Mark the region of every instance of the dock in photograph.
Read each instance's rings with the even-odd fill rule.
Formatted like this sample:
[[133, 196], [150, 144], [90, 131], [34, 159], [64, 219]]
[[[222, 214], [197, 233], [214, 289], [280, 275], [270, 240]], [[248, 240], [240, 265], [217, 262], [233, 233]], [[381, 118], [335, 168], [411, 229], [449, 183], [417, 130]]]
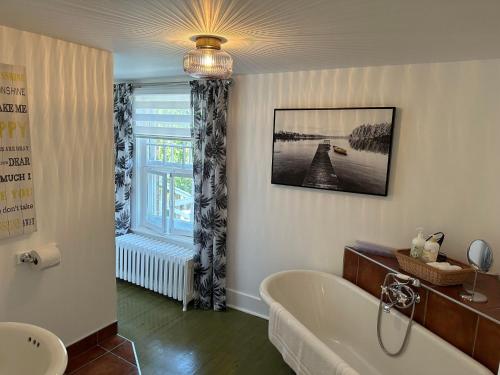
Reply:
[[331, 148], [329, 141], [325, 141], [325, 142], [318, 144], [316, 152], [302, 185], [305, 187], [310, 187], [328, 189], [337, 189], [338, 185], [338, 178], [335, 173], [333, 165], [329, 155], [329, 152]]

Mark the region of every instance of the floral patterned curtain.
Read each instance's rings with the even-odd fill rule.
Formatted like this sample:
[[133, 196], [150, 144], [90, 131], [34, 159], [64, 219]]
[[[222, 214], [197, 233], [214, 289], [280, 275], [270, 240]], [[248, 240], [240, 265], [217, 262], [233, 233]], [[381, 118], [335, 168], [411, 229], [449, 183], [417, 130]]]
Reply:
[[194, 117], [192, 131], [194, 141], [193, 148], [194, 201], [194, 243], [195, 249], [194, 264], [194, 299], [195, 307], [205, 309], [212, 308], [217, 311], [226, 310], [226, 242], [227, 208], [226, 163], [226, 139], [228, 91], [231, 80], [200, 80], [191, 82], [191, 103]]
[[115, 149], [115, 235], [120, 235], [128, 233], [130, 229], [130, 201], [132, 176], [133, 156], [133, 124], [132, 120], [133, 110], [133, 85], [125, 83], [114, 84], [114, 127]]

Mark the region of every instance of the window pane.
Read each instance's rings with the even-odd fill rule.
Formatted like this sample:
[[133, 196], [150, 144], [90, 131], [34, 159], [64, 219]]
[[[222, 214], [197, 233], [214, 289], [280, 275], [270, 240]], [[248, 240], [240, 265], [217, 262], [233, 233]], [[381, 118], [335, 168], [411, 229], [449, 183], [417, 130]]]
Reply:
[[[168, 218], [168, 185], [166, 179], [166, 177], [160, 174], [148, 173], [147, 176], [147, 197], [146, 220], [149, 224], [161, 230], [164, 230], [164, 218]], [[163, 212], [165, 208], [167, 212]], [[166, 197], [167, 202], [164, 201]]]
[[146, 161], [146, 165], [151, 166], [164, 166], [192, 170], [192, 165], [193, 161], [192, 154], [192, 142], [183, 140], [157, 139], [148, 139], [146, 148], [147, 152]]
[[174, 179], [174, 188], [175, 192], [174, 197], [174, 229], [180, 231], [191, 232], [193, 228], [193, 177], [180, 177], [176, 176]]

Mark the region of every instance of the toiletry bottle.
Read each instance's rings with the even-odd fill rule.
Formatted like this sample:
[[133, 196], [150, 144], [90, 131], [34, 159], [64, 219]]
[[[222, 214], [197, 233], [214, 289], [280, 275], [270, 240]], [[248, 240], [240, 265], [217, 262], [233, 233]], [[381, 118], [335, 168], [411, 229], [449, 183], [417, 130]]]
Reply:
[[423, 236], [423, 228], [417, 228], [417, 235], [412, 241], [411, 249], [410, 254], [412, 257], [417, 258], [421, 257], [424, 249], [425, 243], [426, 242]]
[[425, 242], [424, 249], [422, 255], [422, 260], [427, 263], [430, 262], [435, 262], [437, 258], [440, 246], [439, 245], [436, 236], [433, 235], [429, 240]]

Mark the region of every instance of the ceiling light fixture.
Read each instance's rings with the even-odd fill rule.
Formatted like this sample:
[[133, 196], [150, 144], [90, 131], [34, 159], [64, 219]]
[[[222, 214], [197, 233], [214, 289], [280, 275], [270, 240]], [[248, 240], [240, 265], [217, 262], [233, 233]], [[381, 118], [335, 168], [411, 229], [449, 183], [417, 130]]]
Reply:
[[227, 42], [226, 38], [212, 35], [197, 35], [189, 38], [196, 43], [196, 49], [190, 51], [185, 54], [183, 61], [184, 71], [192, 77], [204, 79], [225, 79], [230, 77], [232, 73], [232, 69], [233, 61], [231, 57], [228, 53], [221, 50], [221, 44]]

